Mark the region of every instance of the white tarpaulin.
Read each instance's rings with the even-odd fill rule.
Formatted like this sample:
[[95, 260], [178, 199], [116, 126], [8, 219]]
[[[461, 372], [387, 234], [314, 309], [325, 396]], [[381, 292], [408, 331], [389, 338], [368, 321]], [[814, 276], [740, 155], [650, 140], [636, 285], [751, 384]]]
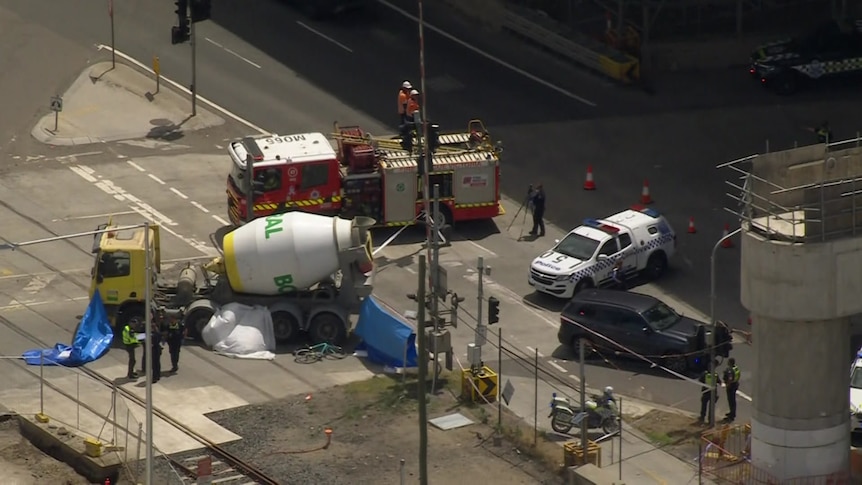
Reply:
[[236, 303], [229, 303], [220, 308], [213, 316], [203, 330], [202, 337], [206, 345], [210, 346], [216, 353], [230, 357], [250, 359], [272, 360], [275, 356], [276, 343], [271, 315], [266, 307], [258, 306], [253, 307]]

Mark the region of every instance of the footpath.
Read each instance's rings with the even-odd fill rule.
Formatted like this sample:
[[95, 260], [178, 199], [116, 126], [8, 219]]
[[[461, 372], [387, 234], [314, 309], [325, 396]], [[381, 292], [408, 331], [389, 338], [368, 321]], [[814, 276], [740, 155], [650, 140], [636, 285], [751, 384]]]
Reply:
[[[231, 117], [230, 113], [215, 105], [202, 102], [195, 117], [188, 118], [186, 95], [177, 91], [169, 80], [163, 78], [159, 94], [153, 97], [153, 74], [140, 67], [123, 63], [119, 60], [113, 69], [109, 61], [88, 67], [63, 95], [63, 107], [56, 130], [54, 113], [46, 114], [32, 130], [32, 136], [40, 142], [53, 145], [74, 145], [156, 137], [162, 137], [173, 130], [192, 131], [221, 125], [225, 122], [217, 113]], [[625, 483], [631, 485], [693, 483], [697, 478], [697, 462], [687, 463], [651, 444], [649, 438], [629, 424], [624, 424], [622, 434], [601, 444], [602, 473], [607, 479], [578, 483], [594, 483], [598, 485]], [[558, 391], [549, 383], [539, 379], [537, 387], [533, 377], [505, 376], [517, 390], [507, 407], [529, 424], [536, 424], [540, 431], [559, 438], [560, 443], [578, 440], [578, 436], [562, 437], [551, 431], [547, 417], [552, 393]], [[623, 413], [630, 419], [637, 419], [656, 409], [693, 419], [693, 415], [675, 409], [662, 407], [623, 396]], [[573, 402], [578, 402], [579, 396], [569, 395]], [[620, 469], [620, 443], [622, 448], [622, 465]], [[255, 128], [249, 127], [249, 132], [257, 132]], [[599, 394], [595, 389], [588, 393]], [[538, 395], [538, 413], [536, 401]]]

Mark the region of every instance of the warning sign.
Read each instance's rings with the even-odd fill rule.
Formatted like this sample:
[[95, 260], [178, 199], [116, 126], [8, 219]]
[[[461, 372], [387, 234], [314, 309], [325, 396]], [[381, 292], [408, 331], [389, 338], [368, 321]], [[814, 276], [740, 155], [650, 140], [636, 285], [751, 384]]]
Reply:
[[488, 180], [486, 175], [467, 175], [462, 178], [462, 187], [467, 188], [473, 188], [484, 187], [488, 185]]

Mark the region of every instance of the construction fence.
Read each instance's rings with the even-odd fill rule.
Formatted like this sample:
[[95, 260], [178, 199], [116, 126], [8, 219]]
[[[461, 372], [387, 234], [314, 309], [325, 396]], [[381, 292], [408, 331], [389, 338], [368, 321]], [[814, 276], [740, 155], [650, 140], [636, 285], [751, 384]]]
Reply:
[[[3, 404], [24, 418], [43, 425], [60, 441], [68, 444], [76, 449], [83, 449], [88, 455], [104, 457], [104, 462], [117, 461], [120, 465], [120, 476], [134, 483], [142, 483], [144, 479], [147, 438], [144, 429], [145, 409], [122, 396], [116, 384], [109, 386], [85, 373], [82, 369], [51, 365], [23, 366], [33, 381], [15, 388], [4, 388], [2, 394]], [[185, 483], [181, 475], [167, 456], [154, 447], [154, 468], [158, 473], [159, 484], [178, 485]], [[10, 356], [3, 359], [20, 360], [21, 356]]]
[[817, 476], [797, 477], [789, 479], [779, 479], [767, 470], [754, 465], [751, 460], [751, 424], [743, 425], [728, 425], [703, 433], [700, 442], [699, 474], [700, 480], [709, 479], [724, 484], [759, 485], [847, 485], [851, 483], [848, 473], [843, 473]]

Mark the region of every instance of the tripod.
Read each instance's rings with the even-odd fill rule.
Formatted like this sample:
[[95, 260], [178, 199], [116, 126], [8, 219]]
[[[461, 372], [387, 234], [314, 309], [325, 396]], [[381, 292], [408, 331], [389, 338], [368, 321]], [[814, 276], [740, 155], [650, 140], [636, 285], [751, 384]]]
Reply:
[[521, 231], [518, 240], [522, 239], [523, 235], [523, 228], [526, 223], [526, 219], [528, 211], [526, 208], [528, 205], [533, 191], [533, 187], [531, 184], [528, 188], [527, 194], [524, 200], [507, 228], [507, 231], [511, 229], [512, 226], [517, 219], [523, 209], [523, 215]]

